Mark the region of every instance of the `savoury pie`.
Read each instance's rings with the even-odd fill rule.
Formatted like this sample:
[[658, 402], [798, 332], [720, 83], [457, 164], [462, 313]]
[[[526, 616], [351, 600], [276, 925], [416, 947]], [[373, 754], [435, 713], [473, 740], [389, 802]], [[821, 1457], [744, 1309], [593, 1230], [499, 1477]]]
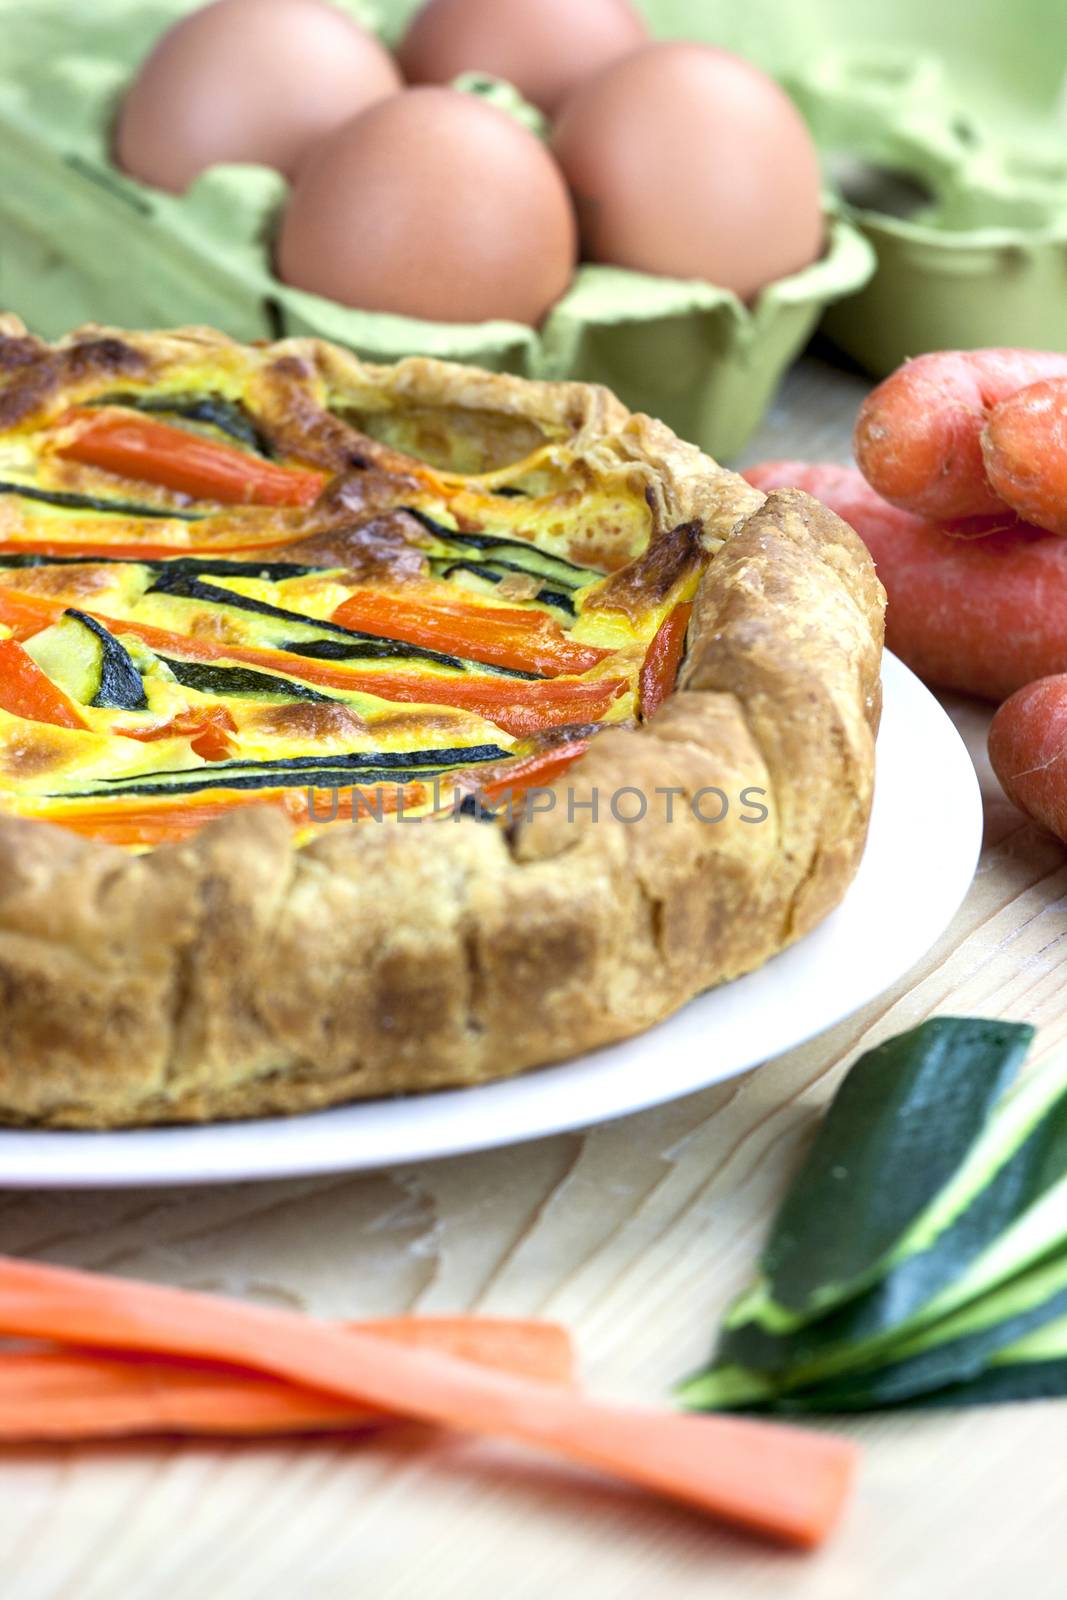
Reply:
[[862, 544], [842, 521], [799, 492], [764, 495], [594, 385], [537, 383], [420, 358], [381, 368], [311, 338], [244, 347], [204, 328], [140, 335], [89, 326], [51, 347], [0, 318], [0, 1119], [14, 1123], [99, 1127], [298, 1111], [360, 1097], [478, 1083], [570, 1056], [645, 1029], [703, 989], [755, 967], [817, 923], [843, 894], [863, 850], [872, 792], [884, 596]]

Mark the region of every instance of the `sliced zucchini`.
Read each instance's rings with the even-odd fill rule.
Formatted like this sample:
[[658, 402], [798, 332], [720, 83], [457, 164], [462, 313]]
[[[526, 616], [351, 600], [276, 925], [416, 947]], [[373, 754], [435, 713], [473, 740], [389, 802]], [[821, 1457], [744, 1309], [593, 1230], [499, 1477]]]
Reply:
[[507, 759], [509, 752], [498, 746], [487, 744], [418, 751], [360, 752], [283, 758], [275, 761], [234, 760], [212, 766], [161, 772], [145, 777], [106, 779], [95, 789], [52, 798], [92, 798], [143, 795], [186, 795], [216, 788], [243, 790], [304, 787], [327, 788], [391, 785], [422, 780], [429, 782], [447, 772]]
[[112, 500], [65, 491], [47, 490], [13, 481], [0, 480], [0, 495], [8, 494], [58, 507], [132, 517], [195, 522], [203, 519], [204, 514], [169, 507], [148, 505], [118, 500]]
[[446, 535], [450, 544], [478, 551], [481, 559], [551, 580], [556, 586], [566, 589], [577, 589], [600, 578], [602, 574], [575, 564], [562, 557], [543, 551], [533, 543], [485, 534], [451, 532]]
[[203, 394], [182, 393], [166, 394], [123, 392], [101, 396], [88, 403], [91, 407], [120, 406], [144, 413], [173, 416], [208, 425], [227, 435], [250, 450], [267, 457], [272, 453], [269, 443], [242, 404], [213, 393]]
[[223, 698], [239, 697], [268, 698], [327, 702], [335, 698], [321, 693], [304, 683], [247, 668], [222, 666], [161, 656], [163, 662], [179, 683], [198, 692]]
[[950, 1017], [932, 1019], [863, 1055], [849, 1071], [777, 1216], [761, 1259], [761, 1283], [740, 1302], [727, 1322], [731, 1328], [755, 1320], [772, 1332], [786, 1332], [854, 1296], [875, 1281], [967, 1156], [996, 1102], [1013, 1078], [1033, 1038], [1034, 1028], [1006, 1022]]
[[103, 649], [100, 641], [93, 632], [71, 617], [66, 616], [26, 641], [25, 648], [45, 674], [70, 698], [84, 705], [90, 705], [99, 691]]
[[[214, 771], [236, 772], [246, 770], [268, 772], [303, 771], [328, 767], [353, 773], [368, 770], [406, 773], [410, 770], [444, 770], [464, 766], [499, 762], [507, 759], [510, 752], [495, 744], [487, 744], [413, 750], [340, 752], [264, 759], [238, 758], [219, 765]], [[182, 779], [201, 776], [200, 767], [160, 771], [152, 777]], [[118, 778], [105, 780], [110, 786], [141, 781], [139, 777], [134, 779]]]
[[[439, 568], [441, 577], [448, 579], [458, 572], [469, 573], [494, 587], [500, 584], [508, 573], [514, 573], [533, 578], [537, 575], [514, 563], [500, 562], [492, 563], [467, 560], [449, 560], [445, 563], [431, 562], [431, 568]], [[559, 590], [540, 587], [529, 598], [541, 604], [557, 608], [572, 616], [576, 615], [574, 603], [569, 593]]]
[[188, 575], [250, 578], [276, 582], [318, 574], [341, 571], [338, 567], [278, 562], [240, 561], [222, 558], [202, 557], [181, 557], [131, 560], [120, 555], [87, 557], [83, 555], [59, 556], [34, 553], [0, 554], [0, 569], [18, 570], [45, 567], [94, 565], [139, 566], [153, 571], [176, 572]]
[[1067, 1058], [1054, 1057], [1001, 1102], [968, 1155], [877, 1283], [828, 1315], [786, 1333], [770, 1333], [765, 1326], [744, 1322], [726, 1328], [717, 1354], [721, 1362], [781, 1375], [784, 1382], [805, 1384], [863, 1364], [963, 1306], [973, 1303], [1060, 1247], [1067, 1238]]
[[914, 1406], [957, 1407], [1067, 1397], [1067, 1317], [1058, 1318], [999, 1350], [982, 1373], [970, 1380], [911, 1397], [904, 1403]]
[[[902, 1404], [966, 1404], [1067, 1391], [1067, 1054], [1052, 1057], [998, 1102], [945, 1183], [905, 1229], [879, 1269], [879, 1277], [824, 1313], [786, 1322], [779, 1301], [767, 1299], [766, 1282], [736, 1305], [721, 1339], [715, 1366], [682, 1386], [683, 1403], [703, 1408], [796, 1411], [864, 1410]], [[944, 1075], [941, 1095], [922, 1102], [931, 1127], [958, 1124], [961, 1090], [967, 1099], [969, 1086], [950, 1072]], [[817, 1207], [807, 1220], [788, 1200], [782, 1214], [803, 1217], [795, 1242], [819, 1257], [827, 1224]], [[907, 1096], [889, 1124], [889, 1148], [910, 1146], [918, 1163], [924, 1152], [912, 1132]], [[882, 1204], [878, 1167], [868, 1171], [868, 1195]], [[855, 1146], [862, 1149], [870, 1132], [855, 1127]], [[986, 1062], [986, 1090], [993, 1086], [991, 1056]]]
[[481, 559], [498, 563], [508, 563], [516, 569], [550, 580], [560, 589], [578, 589], [604, 575], [542, 550], [532, 542], [486, 533], [473, 533], [450, 528], [425, 512], [410, 506], [398, 508], [416, 520], [446, 548], [437, 559], [450, 555], [463, 560], [473, 551], [478, 552]]
[[775, 1395], [767, 1409], [794, 1412], [833, 1412], [876, 1409], [905, 1402], [980, 1377], [998, 1355], [1031, 1334], [1067, 1316], [1067, 1252], [1020, 1275], [1002, 1287], [893, 1348], [892, 1358], [834, 1380]]
[[529, 671], [483, 663], [445, 655], [425, 648], [353, 633], [349, 643], [339, 639], [316, 640], [307, 642], [288, 640], [277, 645], [278, 649], [292, 655], [308, 659], [341, 661], [364, 660], [426, 660], [462, 671], [472, 670], [484, 674], [530, 681], [541, 681], [545, 675]]
[[28, 641], [26, 648], [47, 676], [72, 698], [87, 706], [126, 710], [147, 709], [147, 699], [141, 675], [125, 647], [94, 619], [76, 610], [68, 609], [60, 620]]

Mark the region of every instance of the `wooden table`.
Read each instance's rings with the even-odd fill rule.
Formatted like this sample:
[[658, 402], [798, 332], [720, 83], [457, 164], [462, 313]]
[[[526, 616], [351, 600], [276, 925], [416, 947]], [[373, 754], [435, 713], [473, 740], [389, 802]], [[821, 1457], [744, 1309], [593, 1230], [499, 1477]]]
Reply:
[[[1067, 1034], [1062, 994], [1067, 935], [1067, 871], [1063, 849], [1023, 821], [1002, 797], [983, 757], [987, 711], [955, 699], [948, 706], [972, 748], [986, 795], [987, 841], [969, 899], [938, 946], [890, 992], [818, 1040], [728, 1084], [612, 1125], [486, 1154], [374, 1174], [212, 1189], [0, 1197], [0, 1248], [40, 1258], [221, 1292], [327, 1315], [476, 1310], [559, 1317], [576, 1333], [588, 1379], [602, 1395], [651, 1400], [704, 1359], [722, 1307], [746, 1278], [774, 1203], [844, 1067], [859, 1050], [936, 1012], [998, 1014], [1039, 1023], [1043, 1048]], [[5, 1600], [350, 1600], [547, 1600], [650, 1600], [653, 1595], [902, 1600], [1061, 1600], [1067, 1585], [1067, 1408], [1052, 1403], [966, 1412], [871, 1417], [849, 1426], [866, 1447], [861, 1489], [836, 1538], [814, 1557], [769, 1550], [690, 1515], [506, 1449], [399, 1430], [374, 1443], [174, 1444], [7, 1451], [0, 1461], [0, 1590]], [[861, 382], [809, 360], [795, 371], [749, 457], [792, 454], [843, 459]]]

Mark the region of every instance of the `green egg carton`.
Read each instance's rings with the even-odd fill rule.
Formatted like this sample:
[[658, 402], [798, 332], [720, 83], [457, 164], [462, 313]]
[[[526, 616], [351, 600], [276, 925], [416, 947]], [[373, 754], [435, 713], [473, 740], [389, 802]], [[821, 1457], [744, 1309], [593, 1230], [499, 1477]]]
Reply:
[[[929, 58], [886, 57], [849, 56], [828, 59], [790, 84], [825, 149], [850, 154], [837, 162], [835, 177], [850, 202], [849, 212], [875, 249], [879, 270], [860, 292], [828, 310], [823, 325], [832, 339], [871, 372], [883, 376], [909, 356], [932, 349], [1004, 345], [1067, 351], [1067, 137], [1018, 145], [999, 143], [977, 114], [956, 110], [945, 64]], [[1061, 27], [1062, 61], [1067, 67], [1067, 27]]]
[[[154, 39], [196, 0], [111, 0], [90, 7], [77, 0], [0, 0], [0, 37], [4, 42], [0, 81], [0, 307], [17, 311], [35, 331], [54, 338], [85, 319], [146, 327], [206, 322], [244, 340], [304, 333], [324, 336], [379, 362], [418, 352], [538, 378], [577, 378], [605, 383], [633, 408], [651, 412], [716, 455], [732, 457], [757, 426], [786, 367], [808, 338], [827, 305], [861, 287], [873, 269], [873, 252], [853, 223], [831, 210], [825, 256], [812, 267], [768, 287], [750, 308], [715, 286], [582, 265], [570, 289], [537, 330], [509, 322], [441, 324], [350, 309], [282, 284], [271, 271], [271, 234], [287, 188], [279, 175], [255, 166], [216, 167], [178, 198], [126, 178], [109, 159], [110, 130], [123, 88]], [[412, 5], [386, 2], [373, 18], [365, 5], [339, 0], [346, 10], [394, 35]]]

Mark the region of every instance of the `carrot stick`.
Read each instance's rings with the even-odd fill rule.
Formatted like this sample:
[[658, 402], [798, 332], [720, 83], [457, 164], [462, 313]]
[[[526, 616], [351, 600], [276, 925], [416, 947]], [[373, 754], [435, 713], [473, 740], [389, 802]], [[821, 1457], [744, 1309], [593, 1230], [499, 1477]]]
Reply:
[[1067, 541], [1023, 526], [971, 542], [947, 537], [937, 526], [887, 504], [853, 468], [786, 461], [765, 463], [745, 471], [748, 480], [763, 491], [790, 485], [807, 491], [851, 524], [869, 548], [888, 596], [887, 644], [927, 683], [999, 701], [1036, 678], [1067, 670]]
[[333, 622], [381, 637], [457, 654], [481, 662], [554, 676], [564, 673], [581, 674], [594, 666], [611, 652], [569, 639], [556, 622], [542, 612], [513, 608], [447, 604], [436, 606], [423, 605], [379, 591], [363, 590], [351, 594], [333, 614]]
[[1067, 844], [1067, 673], [1040, 679], [1015, 692], [996, 712], [989, 731], [988, 749], [993, 770], [1012, 802]]
[[87, 1346], [227, 1362], [446, 1428], [514, 1439], [613, 1475], [785, 1542], [810, 1547], [824, 1539], [847, 1497], [856, 1465], [856, 1447], [843, 1439], [735, 1417], [662, 1414], [599, 1404], [544, 1383], [482, 1368], [435, 1351], [404, 1349], [370, 1333], [341, 1330], [289, 1312], [3, 1257], [0, 1261], [0, 1332]]
[[908, 362], [871, 392], [859, 410], [854, 437], [855, 456], [864, 475], [879, 494], [898, 507], [937, 521], [1003, 512], [1005, 503], [986, 475], [981, 445], [981, 433], [994, 407], [1019, 390], [1043, 378], [1067, 376], [1067, 355], [1015, 349], [933, 352]]
[[71, 700], [47, 677], [34, 660], [14, 638], [0, 639], [0, 708], [16, 716], [65, 728], [86, 730], [87, 724]]
[[639, 677], [639, 707], [642, 718], [648, 720], [673, 690], [685, 646], [686, 635], [693, 608], [690, 603], [677, 605], [662, 622], [650, 644]]
[[129, 478], [152, 483], [201, 499], [227, 503], [284, 506], [308, 506], [319, 496], [328, 479], [320, 472], [279, 466], [247, 452], [166, 423], [118, 410], [101, 409], [89, 414], [67, 413], [60, 424], [77, 423], [77, 432], [55, 450], [59, 457], [99, 468]]
[[995, 492], [1025, 521], [1062, 536], [1067, 536], [1067, 378], [1054, 378], [1035, 383], [1002, 401], [993, 412], [980, 440], [986, 475]]
[[[373, 1427], [394, 1420], [385, 1412], [326, 1392], [285, 1383], [273, 1377], [203, 1362], [107, 1354], [51, 1346], [0, 1353], [0, 1442], [68, 1441], [161, 1432], [251, 1436]], [[573, 1385], [575, 1361], [569, 1336], [561, 1326], [547, 1322], [468, 1317], [391, 1318], [346, 1326], [405, 1346], [440, 1351], [465, 1361], [535, 1379], [546, 1384]]]

